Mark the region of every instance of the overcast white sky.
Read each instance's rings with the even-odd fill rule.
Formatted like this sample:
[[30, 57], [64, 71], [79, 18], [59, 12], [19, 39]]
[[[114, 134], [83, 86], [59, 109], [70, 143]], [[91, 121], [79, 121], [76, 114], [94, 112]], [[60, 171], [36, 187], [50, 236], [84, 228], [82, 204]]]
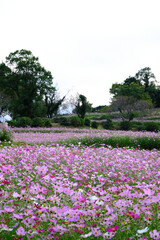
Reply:
[[110, 98], [109, 90], [114, 82], [122, 83], [129, 75], [134, 76], [137, 71], [145, 67], [150, 67], [159, 82], [160, 80], [160, 0], [0, 0], [0, 62], [5, 61], [5, 57], [11, 52], [22, 49], [31, 50], [34, 56], [39, 57], [39, 61], [47, 70], [51, 71], [54, 78], [54, 84], [57, 84], [61, 95], [66, 94], [69, 90], [72, 95], [79, 93], [85, 95], [90, 102], [95, 106], [109, 104]]

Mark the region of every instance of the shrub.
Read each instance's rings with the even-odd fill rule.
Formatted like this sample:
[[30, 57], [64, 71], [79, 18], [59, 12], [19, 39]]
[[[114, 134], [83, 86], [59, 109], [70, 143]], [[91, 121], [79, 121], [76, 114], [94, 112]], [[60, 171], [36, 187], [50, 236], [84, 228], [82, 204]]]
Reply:
[[74, 116], [70, 118], [71, 122], [71, 125], [75, 127], [79, 127], [84, 125], [84, 120], [81, 118], [77, 116]]
[[44, 127], [45, 124], [44, 123], [43, 119], [39, 117], [35, 117], [37, 118], [33, 118], [32, 121], [32, 127]]
[[109, 118], [108, 116], [106, 121], [102, 123], [103, 128], [107, 129], [111, 129], [109, 130], [113, 129], [113, 123], [110, 117]]
[[52, 127], [52, 124], [50, 119], [45, 119], [44, 122], [44, 126], [47, 127]]
[[136, 121], [132, 121], [131, 124], [131, 130], [134, 131], [142, 131], [144, 127], [143, 128], [143, 123], [141, 122]]
[[3, 124], [0, 124], [0, 141], [11, 141], [12, 139], [12, 133], [10, 129], [7, 125]]
[[85, 118], [84, 122], [85, 126], [90, 126], [91, 124], [91, 122], [89, 118]]
[[97, 123], [99, 122], [94, 121], [91, 123], [91, 127], [97, 129], [99, 124]]
[[155, 122], [145, 122], [144, 125], [144, 130], [154, 132], [152, 131], [157, 132], [159, 131], [159, 124]]
[[99, 120], [104, 120], [108, 118], [108, 115], [101, 115], [103, 116], [99, 117]]
[[63, 123], [64, 119], [66, 119], [66, 117], [54, 117], [53, 120], [54, 123], [61, 123], [59, 124]]
[[13, 120], [7, 122], [8, 124], [8, 126], [15, 127], [17, 127], [17, 121]]
[[59, 118], [58, 122], [59, 120], [58, 124], [59, 123], [64, 126], [71, 126], [71, 119], [70, 118], [63, 117]]
[[17, 122], [17, 127], [24, 127], [31, 126], [31, 124], [32, 120], [28, 117], [20, 117]]
[[124, 121], [120, 122], [120, 130], [125, 130], [126, 131], [131, 129], [131, 122], [127, 121]]

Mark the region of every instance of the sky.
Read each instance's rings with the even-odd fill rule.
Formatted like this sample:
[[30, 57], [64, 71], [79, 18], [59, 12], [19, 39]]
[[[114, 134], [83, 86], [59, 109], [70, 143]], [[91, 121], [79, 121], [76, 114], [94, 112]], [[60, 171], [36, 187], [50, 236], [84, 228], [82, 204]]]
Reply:
[[23, 49], [30, 50], [34, 56], [38, 57], [41, 65], [51, 72], [54, 78], [53, 83], [57, 88], [61, 96], [66, 95], [70, 98], [70, 94], [75, 97], [77, 93], [85, 95], [90, 103], [95, 107], [101, 105], [109, 105], [111, 98], [109, 91], [113, 83], [122, 83], [128, 76], [133, 76], [141, 69], [145, 67], [150, 67], [156, 78], [160, 83], [160, 16], [159, 12], [160, 6], [160, 0], [0, 0], [0, 31], [1, 35], [0, 40], [0, 62], [5, 62], [5, 57], [14, 51]]

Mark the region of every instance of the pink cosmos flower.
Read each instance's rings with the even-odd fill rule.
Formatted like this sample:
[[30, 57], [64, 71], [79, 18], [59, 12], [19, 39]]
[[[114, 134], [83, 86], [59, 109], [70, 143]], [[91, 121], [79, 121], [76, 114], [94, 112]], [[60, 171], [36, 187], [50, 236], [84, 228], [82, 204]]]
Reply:
[[85, 233], [82, 231], [78, 230], [74, 230], [74, 232], [81, 233]]
[[11, 183], [7, 180], [3, 180], [3, 181], [0, 182], [6, 184], [7, 184]]
[[74, 206], [71, 208], [75, 210], [80, 208], [80, 206], [78, 205]]
[[6, 207], [5, 206], [4, 211], [8, 213], [10, 212], [10, 213], [14, 212], [15, 209], [14, 209], [10, 207]]
[[26, 233], [23, 227], [19, 227], [16, 232], [18, 234], [16, 235], [23, 236], [26, 234]]
[[81, 201], [82, 203], [86, 201], [86, 198], [82, 197], [78, 199], [80, 203]]
[[13, 213], [13, 217], [17, 218], [18, 219], [23, 219], [22, 215]]
[[137, 219], [139, 218], [139, 215], [134, 213], [134, 212], [129, 211], [127, 214], [124, 215], [126, 215], [134, 218]]
[[151, 238], [156, 240], [160, 240], [160, 236], [159, 232], [156, 231], [158, 230], [152, 230], [154, 231], [150, 232], [150, 236]]
[[105, 232], [107, 233], [103, 234], [103, 238], [106, 239], [112, 239], [114, 237], [115, 233], [113, 232]]
[[107, 232], [113, 232], [117, 230], [118, 230], [118, 225], [115, 226], [111, 228], [106, 229]]
[[102, 233], [100, 229], [98, 228], [91, 228], [92, 234], [97, 237], [101, 235]]

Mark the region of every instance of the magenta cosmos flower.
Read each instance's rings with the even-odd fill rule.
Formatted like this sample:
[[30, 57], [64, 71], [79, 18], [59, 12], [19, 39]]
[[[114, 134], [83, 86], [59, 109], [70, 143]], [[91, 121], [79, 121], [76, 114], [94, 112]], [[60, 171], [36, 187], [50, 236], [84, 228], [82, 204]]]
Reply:
[[118, 230], [118, 225], [115, 226], [111, 228], [106, 229], [107, 232], [113, 232], [117, 230]]

